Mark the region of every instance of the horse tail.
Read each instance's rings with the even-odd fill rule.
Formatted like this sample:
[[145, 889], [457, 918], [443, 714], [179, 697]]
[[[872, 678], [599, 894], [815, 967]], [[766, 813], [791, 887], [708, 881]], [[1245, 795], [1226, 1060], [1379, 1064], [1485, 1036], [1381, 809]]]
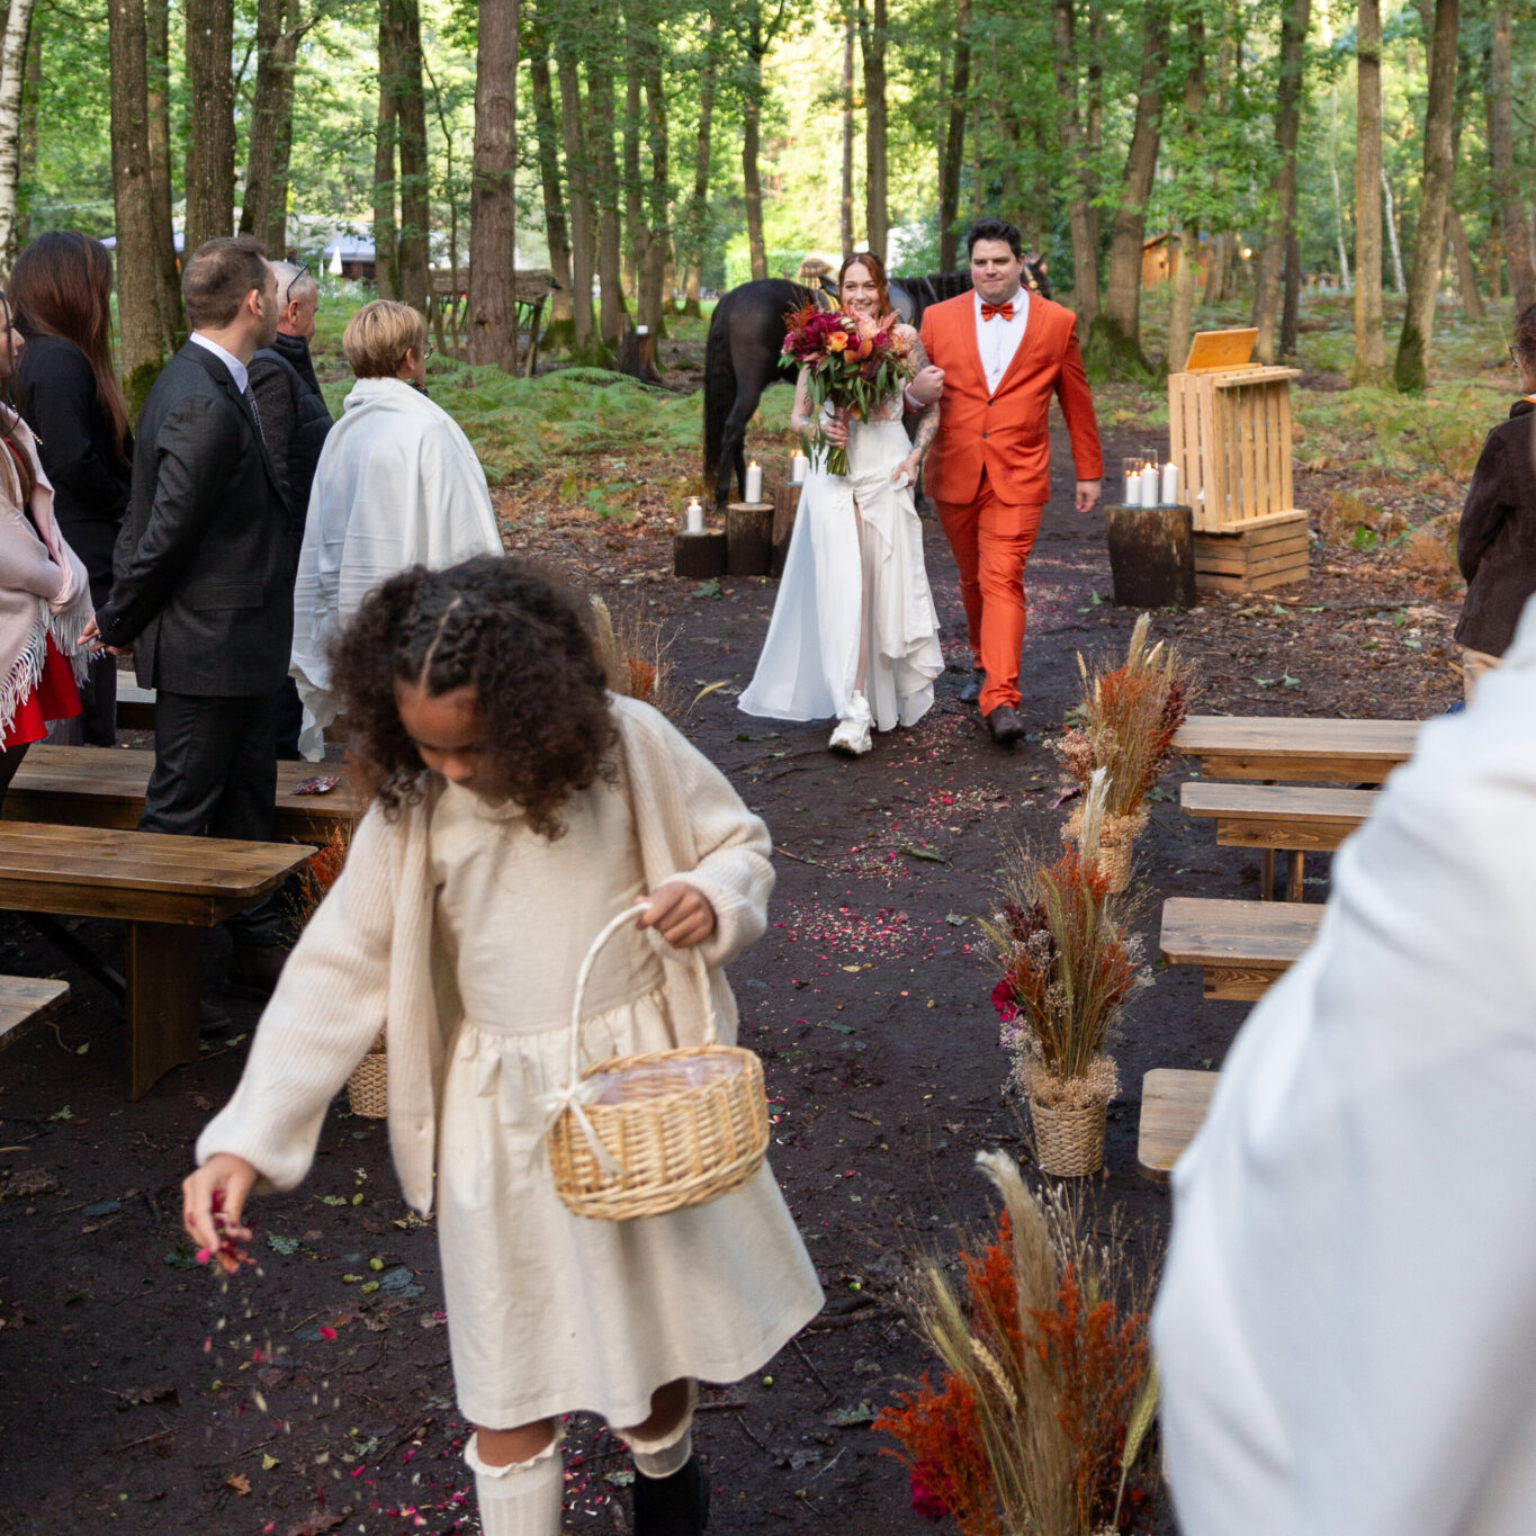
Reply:
[[705, 488], [711, 496], [719, 470], [721, 451], [726, 421], [736, 398], [737, 381], [730, 348], [729, 323], [733, 294], [726, 294], [715, 306], [707, 335], [704, 375], [703, 445]]

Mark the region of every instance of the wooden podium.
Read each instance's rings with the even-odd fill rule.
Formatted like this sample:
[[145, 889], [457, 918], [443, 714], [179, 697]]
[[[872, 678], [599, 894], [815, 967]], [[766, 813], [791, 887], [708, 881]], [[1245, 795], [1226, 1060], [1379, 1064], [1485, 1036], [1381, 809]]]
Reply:
[[1170, 457], [1185, 476], [1186, 500], [1192, 507], [1196, 582], [1200, 590], [1236, 592], [1258, 590], [1306, 579], [1309, 541], [1306, 513], [1293, 506], [1291, 421], [1288, 389], [1299, 370], [1250, 363], [1257, 330], [1249, 328], [1196, 334], [1184, 372], [1169, 375]]

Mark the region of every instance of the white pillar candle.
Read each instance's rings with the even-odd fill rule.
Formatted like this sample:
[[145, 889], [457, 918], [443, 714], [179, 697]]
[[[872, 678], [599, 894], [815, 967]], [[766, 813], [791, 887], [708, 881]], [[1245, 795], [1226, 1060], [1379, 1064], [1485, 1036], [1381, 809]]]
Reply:
[[1141, 478], [1138, 470], [1132, 469], [1126, 476], [1124, 482], [1123, 504], [1129, 507], [1139, 506], [1141, 502]]
[[690, 534], [701, 534], [706, 531], [704, 513], [700, 498], [696, 496], [690, 499], [686, 512], [686, 532]]
[[753, 460], [749, 464], [746, 474], [744, 492], [745, 500], [750, 503], [760, 502], [762, 494], [762, 471], [757, 461]]
[[1170, 461], [1163, 465], [1161, 471], [1161, 501], [1164, 505], [1173, 506], [1178, 504], [1179, 492], [1179, 475], [1178, 466]]
[[1153, 507], [1158, 505], [1158, 471], [1149, 464], [1143, 468], [1140, 478], [1141, 484], [1140, 505], [1144, 507]]
[[790, 484], [795, 485], [803, 485], [806, 479], [808, 464], [808, 457], [802, 452], [796, 449], [792, 455]]

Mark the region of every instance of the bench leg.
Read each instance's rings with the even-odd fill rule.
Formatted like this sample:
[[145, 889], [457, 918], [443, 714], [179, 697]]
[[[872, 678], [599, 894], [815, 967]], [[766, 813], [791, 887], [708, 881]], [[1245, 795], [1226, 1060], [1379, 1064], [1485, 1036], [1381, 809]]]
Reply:
[[201, 966], [203, 934], [199, 927], [130, 921], [125, 926], [127, 989], [125, 1004], [128, 1031], [129, 1099], [141, 1099], [169, 1069], [198, 1059], [200, 1043]]
[[1266, 848], [1261, 853], [1260, 892], [1260, 899], [1266, 901], [1272, 900], [1274, 896], [1275, 850]]
[[1304, 871], [1305, 853], [1298, 851], [1292, 851], [1287, 855], [1289, 860], [1286, 894], [1286, 900], [1292, 902], [1300, 902], [1304, 900]]

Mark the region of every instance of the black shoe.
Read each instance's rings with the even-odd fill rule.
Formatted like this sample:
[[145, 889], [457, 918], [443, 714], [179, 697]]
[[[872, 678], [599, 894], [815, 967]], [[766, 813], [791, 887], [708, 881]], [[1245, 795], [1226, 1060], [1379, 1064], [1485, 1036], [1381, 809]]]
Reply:
[[651, 1479], [637, 1471], [634, 1484], [634, 1536], [699, 1536], [708, 1526], [710, 1489], [696, 1457], [692, 1458], [677, 1472], [666, 1478]]
[[230, 1015], [217, 1005], [205, 999], [200, 1000], [200, 1035], [204, 1037], [215, 1037], [224, 1035], [230, 1030], [233, 1021]]
[[235, 943], [225, 978], [231, 984], [248, 988], [264, 995], [271, 995], [287, 958], [287, 951], [279, 945], [261, 945]]
[[969, 705], [974, 705], [978, 703], [983, 680], [978, 678], [965, 686], [959, 694], [959, 698], [962, 703]]
[[1003, 746], [1012, 746], [1026, 735], [1024, 724], [1011, 706], [1003, 705], [996, 708], [985, 717], [987, 727], [994, 742]]

